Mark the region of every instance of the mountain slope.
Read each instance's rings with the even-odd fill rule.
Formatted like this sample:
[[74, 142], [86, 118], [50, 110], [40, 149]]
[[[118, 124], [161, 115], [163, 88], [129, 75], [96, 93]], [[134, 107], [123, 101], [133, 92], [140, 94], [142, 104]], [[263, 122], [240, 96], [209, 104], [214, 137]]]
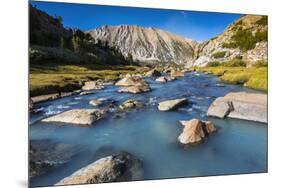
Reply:
[[104, 43], [111, 47], [117, 48], [124, 56], [137, 62], [152, 64], [157, 63], [168, 63], [183, 64], [187, 64], [191, 65], [194, 58], [194, 49], [197, 44], [197, 42], [187, 39], [178, 36], [162, 30], [150, 27], [146, 28], [137, 26], [122, 25], [118, 26], [104, 26], [87, 32], [95, 39], [95, 43]]
[[239, 59], [245, 61], [249, 67], [256, 62], [261, 61], [267, 61], [267, 32], [268, 28], [267, 23], [267, 17], [265, 16], [246, 15], [241, 17], [229, 25], [224, 31], [224, 32], [210, 40], [200, 45], [197, 56], [199, 58], [195, 61], [194, 65], [199, 66], [205, 66], [211, 62], [219, 62], [219, 63], [235, 59]]
[[65, 28], [62, 23], [62, 19], [59, 15], [54, 17], [49, 15], [45, 12], [38, 9], [30, 4], [29, 20], [30, 18], [30, 31], [29, 36], [30, 42], [30, 46], [29, 50], [30, 54], [30, 65], [46, 64], [46, 62], [50, 62], [54, 63], [58, 65], [68, 63], [73, 64], [97, 63], [106, 65], [108, 64], [112, 65], [131, 64], [132, 62], [126, 61], [124, 57], [119, 52], [114, 49], [107, 46], [101, 45], [97, 45], [91, 42], [93, 40], [90, 35], [78, 29]]

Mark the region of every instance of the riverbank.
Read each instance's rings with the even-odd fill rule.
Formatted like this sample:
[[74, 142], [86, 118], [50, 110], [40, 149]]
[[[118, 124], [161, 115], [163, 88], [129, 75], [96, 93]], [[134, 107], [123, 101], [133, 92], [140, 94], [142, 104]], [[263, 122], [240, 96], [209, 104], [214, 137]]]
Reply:
[[102, 79], [106, 81], [110, 81], [118, 79], [121, 74], [131, 74], [138, 73], [137, 66], [125, 65], [99, 65], [95, 64], [75, 65], [62, 65], [58, 66], [55, 64], [50, 64], [44, 65], [32, 65], [30, 68], [29, 82], [29, 86], [30, 96], [33, 97], [43, 95], [58, 93], [67, 92], [71, 92], [75, 90], [81, 89], [84, 82], [92, 80]]
[[254, 67], [250, 68], [242, 67], [232, 67], [218, 66], [216, 67], [198, 67], [194, 68], [198, 71], [199, 71], [212, 74], [218, 76], [220, 81], [230, 84], [237, 84], [242, 85], [249, 88], [263, 91], [267, 91], [268, 89], [268, 72], [267, 67], [260, 67], [258, 68]]
[[[54, 66], [50, 65], [46, 66], [35, 66], [31, 67], [30, 76], [30, 95], [33, 103], [37, 103], [55, 99], [80, 93], [84, 83], [88, 81], [101, 79], [104, 82], [109, 82], [118, 80], [121, 75], [132, 74], [143, 74], [152, 70], [152, 68], [127, 65], [111, 65], [105, 66], [92, 64], [90, 65], [68, 65]], [[263, 91], [267, 91], [267, 67], [256, 68], [234, 67], [217, 66], [219, 67], [195, 67], [193, 70], [212, 74], [218, 77], [221, 82], [231, 84], [242, 85], [249, 88]], [[164, 68], [160, 68], [163, 72], [167, 72], [179, 69], [182, 74], [187, 71], [182, 68], [174, 67], [168, 67]]]

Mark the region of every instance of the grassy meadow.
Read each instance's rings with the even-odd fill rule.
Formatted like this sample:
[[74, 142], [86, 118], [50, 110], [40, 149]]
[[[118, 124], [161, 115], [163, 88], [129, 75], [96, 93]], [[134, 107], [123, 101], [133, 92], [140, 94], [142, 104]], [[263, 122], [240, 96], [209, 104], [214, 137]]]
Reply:
[[91, 80], [99, 79], [103, 79], [107, 81], [114, 80], [118, 79], [120, 74], [137, 73], [136, 66], [122, 65], [123, 66], [111, 65], [98, 65], [94, 64], [74, 65], [59, 65], [55, 63], [53, 64], [44, 63], [43, 65], [32, 65], [30, 68], [29, 82], [30, 90], [30, 95], [34, 96], [53, 93], [60, 92], [66, 92], [75, 90], [80, 89], [83, 82]]
[[214, 67], [210, 67], [196, 68], [196, 70], [210, 73], [219, 77], [220, 81], [231, 84], [240, 84], [246, 87], [259, 90], [266, 91], [267, 91], [268, 76], [267, 67], [254, 67], [250, 68], [242, 67], [231, 67], [221, 66], [218, 66]]

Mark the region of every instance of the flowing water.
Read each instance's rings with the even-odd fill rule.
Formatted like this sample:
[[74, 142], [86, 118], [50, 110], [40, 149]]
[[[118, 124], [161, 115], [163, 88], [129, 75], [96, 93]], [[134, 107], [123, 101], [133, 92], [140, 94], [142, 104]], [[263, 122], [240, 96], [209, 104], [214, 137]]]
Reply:
[[[185, 77], [163, 84], [156, 83], [153, 79], [147, 78], [146, 80], [152, 88], [151, 92], [140, 94], [126, 94], [117, 92], [118, 87], [110, 85], [103, 90], [97, 91], [93, 94], [81, 96], [77, 95], [35, 105], [37, 112], [30, 115], [30, 140], [48, 139], [77, 146], [84, 152], [67, 163], [31, 180], [31, 186], [41, 186], [52, 185], [81, 168], [94, 161], [95, 153], [102, 150], [126, 151], [133, 154], [144, 162], [144, 180], [156, 179], [215, 175], [266, 172], [267, 168], [267, 125], [254, 122], [232, 119], [221, 119], [206, 117], [208, 107], [216, 97], [223, 96], [227, 93], [239, 91], [258, 92], [235, 85], [226, 85], [222, 87], [217, 86], [218, 81], [216, 77], [202, 73], [187, 73]], [[117, 118], [112, 115], [96, 122], [91, 127], [80, 127], [51, 123], [43, 123], [38, 120], [42, 118], [75, 108], [94, 108], [89, 104], [89, 100], [99, 98], [115, 99], [120, 104], [128, 99], [135, 99], [143, 102], [147, 105], [141, 109], [135, 109]], [[192, 118], [196, 118], [213, 121], [219, 131], [212, 134], [202, 143], [195, 146], [184, 147], [178, 143], [177, 138], [183, 129], [178, 120], [188, 120]], [[167, 112], [161, 112], [157, 110], [157, 102], [181, 97], [187, 97], [189, 101], [187, 105], [175, 111]]]

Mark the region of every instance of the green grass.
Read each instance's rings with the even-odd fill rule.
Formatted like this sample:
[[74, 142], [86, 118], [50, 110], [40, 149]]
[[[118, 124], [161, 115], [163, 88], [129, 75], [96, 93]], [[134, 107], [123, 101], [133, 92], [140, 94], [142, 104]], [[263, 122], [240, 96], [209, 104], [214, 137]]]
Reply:
[[220, 61], [215, 61], [209, 62], [207, 66], [210, 67], [216, 67], [220, 66], [225, 67], [246, 67], [246, 62], [240, 59], [236, 58], [237, 59], [234, 59], [226, 61], [218, 62]]
[[255, 89], [260, 90], [267, 91], [267, 67], [255, 67], [251, 68], [241, 67], [229, 67], [219, 66], [217, 67], [211, 67], [197, 68], [198, 71], [207, 72], [208, 72], [217, 76], [218, 76], [221, 81], [226, 83], [235, 84], [241, 84], [246, 87]]
[[90, 64], [81, 66], [82, 65], [64, 65], [58, 66], [52, 63], [44, 63], [44, 66], [37, 65], [30, 67], [29, 83], [30, 93], [31, 96], [34, 96], [59, 92], [63, 92], [72, 91], [76, 89], [80, 89], [83, 83], [83, 82], [91, 80], [99, 79], [103, 79], [108, 81], [110, 80], [114, 80], [118, 79], [120, 74], [136, 73], [136, 66], [106, 66]]
[[257, 68], [263, 67], [267, 67], [268, 66], [268, 62], [265, 60], [260, 60], [256, 62], [255, 62], [253, 66]]
[[212, 56], [213, 57], [217, 59], [218, 58], [223, 58], [225, 56], [226, 52], [224, 51], [218, 51], [220, 52], [213, 53]]

